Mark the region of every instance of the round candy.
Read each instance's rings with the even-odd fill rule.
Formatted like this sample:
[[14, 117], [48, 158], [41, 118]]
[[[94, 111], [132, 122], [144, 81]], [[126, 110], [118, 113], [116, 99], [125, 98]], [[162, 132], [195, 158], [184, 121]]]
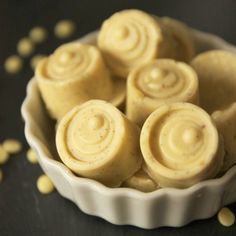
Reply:
[[230, 52], [219, 50], [212, 50], [200, 54], [195, 57], [191, 63], [191, 65], [197, 73], [199, 81], [199, 89], [201, 106], [210, 114], [215, 111], [223, 109], [230, 105], [231, 103], [236, 101], [236, 55]]
[[134, 124], [129, 121], [119, 110], [109, 103], [99, 100], [91, 100], [80, 106], [77, 106], [63, 117], [58, 126], [56, 136], [56, 144], [58, 152], [63, 162], [73, 171], [79, 175], [97, 180], [110, 187], [117, 187], [126, 179], [133, 175], [141, 166], [141, 154], [139, 146], [139, 139], [140, 129]]
[[104, 22], [98, 36], [98, 46], [102, 51], [107, 64], [113, 73], [121, 77], [126, 78], [129, 72], [135, 67], [148, 62], [156, 58], [164, 57], [175, 58], [176, 56], [176, 49], [177, 45], [171, 35], [164, 29], [162, 23], [150, 15], [140, 10], [124, 10], [113, 15]]
[[[83, 103], [91, 99], [100, 99], [112, 101], [112, 100], [117, 94], [117, 90], [120, 86], [115, 87], [99, 51], [96, 47], [90, 45], [79, 43], [69, 43], [59, 47], [52, 55], [40, 61], [36, 69], [36, 76], [39, 86], [40, 91], [51, 116], [56, 119], [59, 119], [75, 106]], [[120, 93], [124, 94], [124, 90], [119, 90]], [[122, 100], [118, 100], [119, 103]]]
[[198, 104], [198, 79], [196, 74], [191, 67], [184, 63], [175, 61], [171, 59], [158, 59], [135, 68], [129, 75], [127, 85], [127, 103], [126, 110], [128, 118], [140, 125], [142, 125], [148, 116], [157, 108], [161, 105], [164, 104], [176, 102], [188, 102]]
[[218, 132], [210, 116], [202, 109], [190, 103], [174, 103], [170, 105], [164, 105], [155, 110], [148, 118], [144, 124], [141, 132], [141, 136], [140, 140], [141, 144], [141, 149], [145, 162], [145, 166], [148, 173], [153, 179], [163, 187], [177, 187], [181, 188], [188, 187], [205, 179], [212, 178], [216, 176], [222, 166], [224, 152], [220, 141]]

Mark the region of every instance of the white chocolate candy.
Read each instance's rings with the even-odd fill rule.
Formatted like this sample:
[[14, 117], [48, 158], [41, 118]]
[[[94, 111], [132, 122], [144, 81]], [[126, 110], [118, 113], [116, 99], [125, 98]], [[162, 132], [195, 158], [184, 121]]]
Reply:
[[143, 192], [150, 192], [154, 191], [159, 188], [157, 184], [151, 179], [145, 171], [142, 168], [139, 170], [132, 176], [123, 183], [122, 186], [125, 187], [133, 188], [139, 190]]
[[17, 46], [17, 50], [19, 54], [20, 55], [24, 57], [31, 55], [34, 51], [35, 49], [34, 44], [32, 40], [28, 38], [23, 38], [18, 42]]
[[200, 103], [203, 108], [210, 114], [217, 110], [223, 109], [231, 104], [231, 103], [236, 101], [236, 55], [230, 52], [218, 50], [207, 51], [196, 56], [191, 63], [191, 66], [194, 68], [198, 75], [199, 83]]
[[219, 131], [222, 135], [224, 140], [224, 145], [226, 154], [224, 160], [224, 164], [222, 170], [223, 171], [227, 171], [232, 165], [236, 164], [236, 103], [234, 103], [225, 109], [213, 112], [212, 117], [215, 122], [217, 127]]
[[217, 216], [218, 220], [223, 226], [227, 227], [232, 226], [235, 222], [235, 216], [234, 214], [229, 208], [225, 207], [223, 208], [218, 212]]
[[205, 179], [212, 178], [216, 176], [222, 166], [224, 151], [216, 128], [210, 116], [202, 109], [190, 103], [174, 103], [169, 105], [164, 105], [155, 110], [148, 118], [144, 124], [141, 133], [140, 144], [145, 163], [145, 169], [152, 178], [162, 187], [172, 187], [183, 188], [191, 186]]
[[22, 69], [23, 65], [23, 61], [22, 60], [19, 56], [15, 55], [8, 57], [5, 62], [4, 67], [6, 71], [7, 72], [11, 74], [14, 74], [18, 72]]
[[175, 61], [171, 59], [159, 59], [135, 68], [129, 75], [127, 85], [127, 100], [126, 113], [129, 119], [141, 126], [149, 115], [157, 108], [164, 103], [167, 104], [175, 102], [188, 102], [198, 104], [198, 82], [197, 75], [191, 67], [184, 63]]
[[172, 37], [154, 17], [140, 10], [124, 10], [113, 15], [104, 22], [98, 36], [98, 46], [102, 51], [107, 64], [112, 72], [116, 75], [121, 77], [126, 78], [129, 72], [135, 67], [144, 63], [146, 63], [158, 57], [158, 58], [163, 57], [176, 58], [176, 44]]
[[[102, 58], [101, 54], [97, 48], [93, 46], [79, 43], [69, 43], [59, 47], [51, 56], [40, 61], [36, 69], [36, 77], [42, 95], [50, 114], [54, 118], [59, 119], [75, 106], [83, 103], [91, 99], [101, 99], [113, 102], [113, 99], [117, 99], [122, 93], [123, 95], [122, 99], [114, 100], [116, 102], [123, 102], [125, 92], [124, 89], [125, 85], [120, 86], [121, 80], [115, 84], [111, 78]], [[121, 105], [119, 104], [114, 104], [115, 105]]]
[[177, 43], [178, 47], [178, 54], [177, 59], [181, 61], [189, 62], [193, 57], [195, 53], [193, 38], [192, 39], [191, 31], [188, 27], [187, 25], [186, 25], [182, 22], [178, 21], [178, 20], [167, 17], [163, 17], [159, 19], [168, 30], [170, 32]]
[[91, 100], [73, 109], [63, 117], [58, 126], [56, 136], [56, 144], [59, 155], [62, 161], [74, 172], [81, 176], [97, 180], [110, 187], [117, 187], [126, 179], [133, 175], [141, 166], [142, 159], [139, 144], [139, 138], [140, 130], [136, 125], [132, 123], [116, 108], [112, 105], [104, 101], [98, 100]]
[[47, 37], [47, 32], [45, 28], [37, 26], [37, 27], [32, 28], [30, 31], [29, 35], [31, 40], [36, 43], [41, 43], [45, 41]]
[[13, 139], [7, 139], [3, 142], [2, 146], [8, 153], [13, 154], [19, 153], [22, 149], [22, 145], [21, 142], [17, 141], [19, 140]]

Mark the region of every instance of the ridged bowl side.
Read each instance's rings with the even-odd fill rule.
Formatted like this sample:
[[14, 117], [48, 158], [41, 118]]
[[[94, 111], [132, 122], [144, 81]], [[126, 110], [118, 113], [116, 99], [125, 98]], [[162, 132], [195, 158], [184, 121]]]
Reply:
[[[204, 181], [193, 186], [187, 189], [177, 189], [169, 188], [161, 189], [151, 193], [143, 193], [136, 190], [125, 188], [118, 188], [114, 189], [106, 187], [98, 182], [89, 179], [77, 177], [63, 164], [59, 160], [55, 147], [54, 139], [55, 133], [54, 123], [49, 119], [40, 96], [34, 77], [29, 83], [27, 89], [27, 95], [22, 106], [22, 115], [25, 121], [25, 132], [26, 138], [29, 144], [38, 154], [39, 163], [47, 175], [50, 176], [59, 193], [66, 198], [72, 201], [84, 212], [88, 214], [98, 216], [114, 224], [122, 225], [127, 224], [149, 229], [165, 226], [180, 227], [194, 220], [207, 218], [212, 216], [223, 206], [236, 201], [236, 166], [232, 167], [225, 175], [220, 178]], [[199, 52], [214, 49], [221, 49], [230, 51], [236, 54], [236, 47], [227, 43], [222, 39], [216, 36], [198, 31], [192, 30], [196, 46]], [[78, 40], [86, 43], [95, 44], [96, 40], [97, 32], [93, 32]]]

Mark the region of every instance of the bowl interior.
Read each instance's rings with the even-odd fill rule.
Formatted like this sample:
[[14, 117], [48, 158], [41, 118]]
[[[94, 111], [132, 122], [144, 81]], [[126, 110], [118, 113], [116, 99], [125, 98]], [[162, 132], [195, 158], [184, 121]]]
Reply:
[[[51, 119], [48, 115], [43, 101], [42, 100], [34, 77], [30, 82], [28, 86], [27, 92], [27, 96], [23, 104], [22, 109], [22, 114], [25, 120], [26, 125], [25, 130], [26, 137], [29, 143], [39, 154], [39, 161], [41, 164], [44, 158], [54, 160], [54, 164], [61, 163], [60, 159], [56, 150], [55, 140], [55, 136], [56, 122]], [[196, 48], [197, 53], [209, 50], [216, 49], [221, 49], [229, 51], [236, 53], [236, 48], [223, 40], [213, 35], [194, 30], [192, 30], [193, 37]], [[95, 31], [78, 40], [79, 41], [85, 43], [96, 45], [97, 31]], [[102, 185], [97, 182], [92, 180], [95, 185], [97, 184]], [[71, 172], [68, 168], [64, 166], [68, 171], [68, 173]], [[83, 178], [76, 177], [78, 180]]]

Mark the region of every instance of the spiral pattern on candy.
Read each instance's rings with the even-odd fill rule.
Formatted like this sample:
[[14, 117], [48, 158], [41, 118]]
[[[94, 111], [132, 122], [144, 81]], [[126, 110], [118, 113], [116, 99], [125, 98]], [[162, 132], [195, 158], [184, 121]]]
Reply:
[[141, 155], [139, 145], [139, 128], [127, 120], [120, 111], [110, 104], [99, 100], [92, 100], [80, 106], [78, 106], [64, 116], [59, 124], [56, 136], [56, 143], [58, 152], [63, 162], [72, 170], [79, 175], [97, 180], [111, 187], [119, 186], [123, 181], [132, 175], [140, 168], [141, 162]]
[[152, 178], [163, 187], [188, 187], [205, 179], [214, 177], [219, 171], [222, 165], [224, 152], [219, 140], [219, 136], [216, 128], [209, 115], [202, 109], [190, 103], [174, 103], [170, 105], [164, 105], [160, 107], [148, 117], [142, 129], [140, 141], [141, 143], [141, 149], [145, 162], [146, 169]]
[[77, 43], [69, 43], [71, 44], [66, 44], [56, 49], [54, 53], [50, 56], [47, 63], [46, 74], [50, 79], [55, 80], [70, 80], [77, 79], [81, 74], [86, 73], [90, 70], [90, 66], [97, 66], [93, 64], [97, 61], [92, 59], [94, 56], [97, 57], [97, 53], [92, 46], [84, 45]]
[[80, 104], [90, 99], [98, 99], [111, 100], [113, 92], [113, 84], [107, 69], [103, 61], [101, 54], [96, 47], [89, 45], [78, 43], [69, 43], [59, 47], [52, 55], [40, 62], [36, 69], [36, 76], [42, 96], [50, 113], [53, 118], [60, 119], [62, 116], [76, 105]]
[[129, 74], [127, 86], [127, 116], [133, 121], [140, 125], [142, 125], [146, 118], [158, 107], [164, 103], [183, 102], [188, 102], [198, 104], [198, 79], [196, 74], [191, 67], [184, 63], [175, 61], [171, 59], [158, 59], [136, 68]]
[[171, 57], [175, 54], [175, 50], [170, 50], [175, 46], [171, 37], [162, 28], [161, 24], [158, 23], [156, 19], [146, 13], [139, 10], [124, 10], [113, 15], [104, 22], [98, 36], [98, 45], [105, 57], [105, 59], [112, 72], [117, 75], [122, 77], [126, 77], [132, 68], [147, 62], [158, 57]]

